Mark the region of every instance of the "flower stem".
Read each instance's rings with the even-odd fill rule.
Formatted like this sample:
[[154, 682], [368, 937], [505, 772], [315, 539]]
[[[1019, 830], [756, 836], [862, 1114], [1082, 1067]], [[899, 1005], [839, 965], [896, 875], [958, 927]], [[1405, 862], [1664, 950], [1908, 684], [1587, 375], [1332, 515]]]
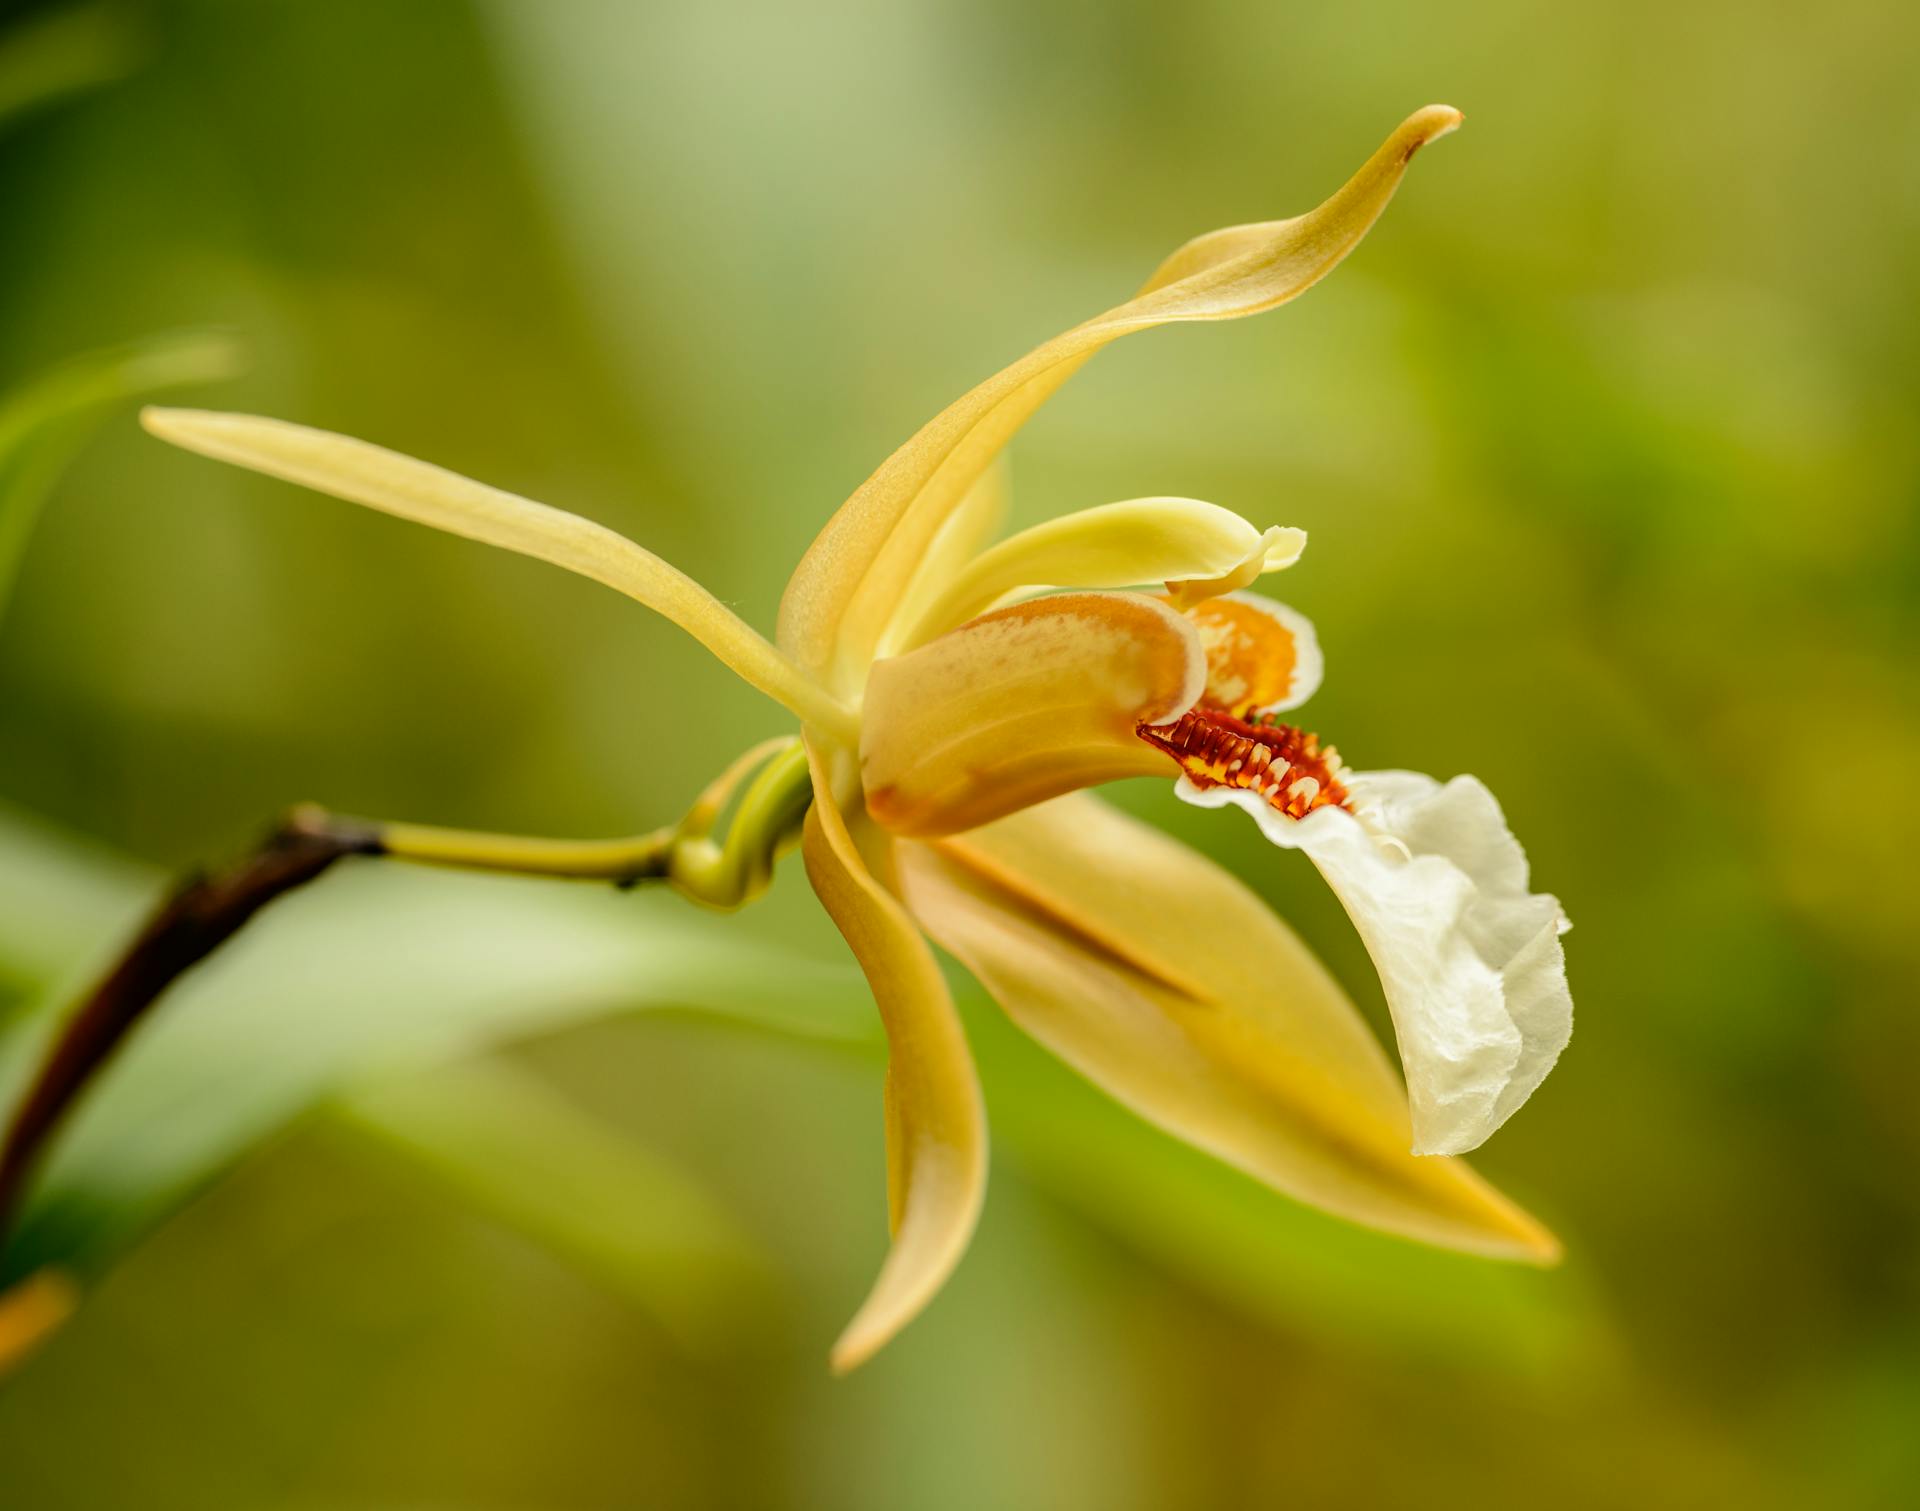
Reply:
[[177, 886], [59, 1033], [19, 1104], [0, 1147], [0, 1236], [4, 1233], [36, 1157], [71, 1105], [151, 1006], [175, 980], [226, 942], [266, 904], [314, 879], [343, 856], [376, 852], [368, 831], [348, 825], [324, 832], [290, 821], [275, 830], [253, 854], [223, 874], [192, 876]]
[[[658, 879], [705, 906], [733, 910], [764, 891], [778, 857], [796, 841], [812, 794], [804, 750], [791, 736], [766, 742], [740, 756], [702, 793], [679, 823], [640, 836], [580, 842], [345, 818], [302, 804], [250, 855], [222, 874], [190, 876], [166, 898], [143, 929], [61, 1029], [36, 1072], [0, 1144], [0, 1240], [6, 1232], [37, 1158], [73, 1104], [152, 1006], [176, 980], [228, 941], [267, 904], [313, 880], [344, 856], [374, 856], [447, 867], [611, 882], [623, 888]], [[723, 843], [709, 837], [727, 802], [746, 783]]]

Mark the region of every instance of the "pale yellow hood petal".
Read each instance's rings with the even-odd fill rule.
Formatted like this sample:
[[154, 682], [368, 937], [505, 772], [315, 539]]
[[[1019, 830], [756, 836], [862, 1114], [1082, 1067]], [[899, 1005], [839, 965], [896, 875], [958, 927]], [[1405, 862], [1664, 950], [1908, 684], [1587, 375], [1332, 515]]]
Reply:
[[976, 975], [1020, 1027], [1138, 1114], [1287, 1194], [1358, 1222], [1458, 1250], [1545, 1263], [1559, 1253], [1552, 1236], [1457, 1160], [1412, 1157], [1406, 1094], [1356, 1009], [1302, 943], [1246, 888], [1202, 857], [1084, 793], [1031, 809], [967, 835], [900, 846], [902, 893], [921, 924]]
[[852, 733], [849, 712], [703, 587], [649, 551], [602, 525], [365, 442], [283, 421], [245, 415], [181, 409], [147, 409], [142, 420], [149, 432], [178, 446], [428, 526], [547, 561], [607, 585], [664, 615], [697, 639], [745, 680], [802, 717], [845, 737]]
[[872, 989], [890, 1041], [884, 1104], [893, 1246], [870, 1295], [833, 1349], [832, 1366], [842, 1372], [860, 1364], [917, 1315], [945, 1281], [968, 1245], [983, 1199], [986, 1174], [985, 1119], [972, 1061], [944, 979], [929, 947], [898, 901], [874, 879], [854, 842], [818, 750], [809, 745], [816, 798], [807, 817], [803, 845], [806, 870], [816, 894], [855, 954]]
[[844, 689], [856, 682], [899, 602], [899, 596], [944, 519], [1013, 434], [1090, 355], [1119, 336], [1171, 322], [1237, 318], [1270, 309], [1307, 291], [1351, 251], [1385, 207], [1416, 150], [1459, 125], [1458, 111], [1432, 105], [1407, 118], [1343, 188], [1318, 208], [1294, 219], [1227, 228], [1192, 240], [1173, 254], [1134, 299], [1058, 336], [989, 379], [929, 422], [850, 497], [815, 540], [790, 581], [780, 610], [779, 643], [800, 665]]
[[1003, 456], [981, 475], [935, 534], [901, 597], [894, 617], [876, 652], [889, 657], [909, 648], [906, 634], [928, 616], [935, 602], [944, 596], [948, 583], [995, 539], [1003, 525], [1010, 506], [1009, 469]]
[[1026, 587], [1113, 589], [1176, 583], [1193, 602], [1238, 588], [1263, 573], [1294, 564], [1307, 542], [1304, 531], [1276, 526], [1263, 532], [1234, 512], [1201, 500], [1156, 496], [1079, 510], [1017, 534], [984, 551], [952, 575], [940, 596], [927, 606], [901, 638], [902, 649], [917, 646], [986, 610], [1011, 591]]
[[1176, 720], [1201, 693], [1206, 669], [1197, 633], [1184, 618], [1159, 602], [1136, 594], [1066, 594], [1029, 601], [978, 618], [908, 654], [875, 663], [867, 687], [861, 734], [861, 774], [871, 815], [896, 834], [925, 835], [956, 832], [1073, 789], [1132, 775], [1163, 775], [1166, 759], [1136, 736], [1137, 724]]

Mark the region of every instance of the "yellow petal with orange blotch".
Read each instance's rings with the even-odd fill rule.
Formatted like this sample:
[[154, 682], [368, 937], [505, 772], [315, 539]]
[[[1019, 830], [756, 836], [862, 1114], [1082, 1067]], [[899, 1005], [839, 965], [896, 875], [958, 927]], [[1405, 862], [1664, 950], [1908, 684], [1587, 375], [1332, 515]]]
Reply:
[[893, 1244], [874, 1287], [832, 1351], [836, 1371], [856, 1368], [916, 1316], [943, 1284], [967, 1246], [981, 1207], [986, 1177], [986, 1124], [973, 1064], [951, 998], [932, 951], [901, 905], [871, 874], [836, 801], [821, 753], [809, 742], [815, 796], [804, 830], [803, 853], [807, 874], [818, 897], [859, 961], [879, 1008], [890, 1045], [884, 1099]]
[[856, 685], [919, 562], [945, 519], [1016, 431], [1093, 353], [1119, 336], [1173, 322], [1233, 319], [1266, 311], [1299, 296], [1329, 273], [1363, 237], [1393, 195], [1408, 163], [1420, 147], [1454, 129], [1462, 118], [1452, 107], [1435, 105], [1419, 110], [1400, 125], [1345, 186], [1317, 208], [1292, 219], [1225, 228], [1196, 238], [1172, 253], [1135, 298], [1057, 336], [981, 384], [926, 424], [854, 493], [819, 534], [791, 578], [780, 611], [778, 643], [803, 667], [843, 692]]
[[1456, 1159], [1411, 1156], [1407, 1097], [1384, 1052], [1338, 984], [1273, 912], [1234, 878], [1172, 839], [1080, 793], [964, 835], [899, 848], [902, 894], [927, 931], [966, 965], [1025, 1031], [1139, 1115], [1291, 1196], [1351, 1220], [1442, 1246], [1489, 1256], [1547, 1262], [1559, 1254], [1551, 1235]]
[[860, 746], [861, 772], [869, 813], [895, 833], [922, 836], [955, 832], [1078, 788], [1131, 775], [1165, 775], [1168, 763], [1136, 734], [1138, 724], [1171, 722], [1188, 709], [1204, 689], [1205, 665], [1197, 632], [1183, 616], [1144, 595], [1086, 593], [1044, 597], [981, 616], [905, 655], [875, 663], [867, 685]]

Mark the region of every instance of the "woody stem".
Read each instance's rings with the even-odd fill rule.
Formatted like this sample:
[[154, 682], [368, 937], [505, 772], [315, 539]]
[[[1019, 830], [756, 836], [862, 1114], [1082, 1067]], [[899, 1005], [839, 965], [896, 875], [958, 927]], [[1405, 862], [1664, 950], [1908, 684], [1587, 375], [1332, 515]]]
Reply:
[[377, 853], [377, 844], [367, 829], [352, 825], [320, 826], [294, 818], [275, 829], [253, 853], [224, 873], [191, 876], [174, 888], [111, 969], [74, 1012], [51, 1045], [16, 1110], [0, 1148], [0, 1234], [4, 1234], [35, 1159], [73, 1102], [168, 986], [227, 941], [268, 903], [314, 879], [344, 855]]

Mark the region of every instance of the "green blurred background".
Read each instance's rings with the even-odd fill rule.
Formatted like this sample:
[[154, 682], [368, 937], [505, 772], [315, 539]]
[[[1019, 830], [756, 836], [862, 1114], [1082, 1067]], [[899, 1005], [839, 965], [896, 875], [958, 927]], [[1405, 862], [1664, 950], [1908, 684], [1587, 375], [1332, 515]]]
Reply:
[[[1324, 289], [1261, 320], [1148, 334], [1102, 355], [1016, 442], [1017, 519], [1153, 492], [1199, 496], [1314, 536], [1283, 591], [1319, 623], [1330, 674], [1310, 713], [1355, 764], [1480, 774], [1569, 911], [1578, 1032], [1558, 1072], [1476, 1163], [1562, 1232], [1569, 1263], [1538, 1275], [1427, 1253], [1310, 1215], [1144, 1130], [1023, 1044], [962, 984], [997, 1136], [992, 1195], [974, 1251], [933, 1309], [865, 1371], [832, 1382], [823, 1355], [884, 1250], [878, 1054], [864, 998], [797, 873], [737, 920], [698, 918], [671, 898], [347, 869], [294, 901], [130, 1049], [75, 1132], [70, 1196], [25, 1242], [85, 1253], [89, 1303], [0, 1393], [0, 1507], [64, 1508], [483, 1508], [1890, 1507], [1920, 1504], [1920, 1100], [1915, 1100], [1920, 590], [1917, 20], [1894, 1], [1309, 6], [1240, 0], [858, 0], [660, 5], [601, 0], [135, 0], [8, 7], [0, 47], [0, 391], [85, 351], [184, 327], [231, 331], [247, 373], [184, 396], [353, 432], [595, 517], [654, 547], [768, 629], [784, 575], [831, 508], [929, 414], [1033, 343], [1120, 298], [1188, 234], [1315, 204], [1413, 107], [1444, 99], [1468, 126], [1421, 161], [1375, 234]], [[0, 1023], [45, 1023], [172, 867], [236, 852], [286, 803], [546, 834], [618, 833], [660, 822], [781, 715], [667, 625], [579, 580], [171, 452], [138, 433], [129, 403], [107, 410], [28, 539], [0, 640]], [[1253, 879], [1380, 1017], [1365, 955], [1306, 867], [1144, 785], [1115, 794]], [[490, 1024], [393, 1052], [413, 1021], [458, 1024], [484, 998]], [[158, 1206], [140, 1183], [201, 1136]], [[278, 1128], [338, 1064], [346, 1090]]]

